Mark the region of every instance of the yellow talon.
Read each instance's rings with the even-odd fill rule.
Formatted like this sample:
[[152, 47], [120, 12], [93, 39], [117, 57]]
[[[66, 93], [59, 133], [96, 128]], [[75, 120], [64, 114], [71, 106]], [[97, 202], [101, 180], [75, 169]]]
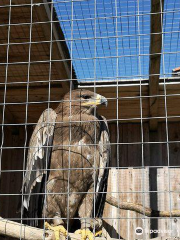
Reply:
[[100, 230], [95, 233], [95, 237], [103, 235], [102, 234], [102, 230]]
[[59, 240], [60, 236], [60, 234], [65, 235], [63, 236], [67, 236], [67, 230], [63, 227], [65, 226], [60, 225], [56, 226], [51, 226], [49, 223], [45, 222], [45, 228], [50, 230], [54, 231], [55, 237], [56, 240]]
[[86, 240], [88, 238], [90, 240], [94, 240], [94, 236], [92, 232], [88, 229], [82, 229], [75, 231], [75, 234], [81, 234], [81, 240]]

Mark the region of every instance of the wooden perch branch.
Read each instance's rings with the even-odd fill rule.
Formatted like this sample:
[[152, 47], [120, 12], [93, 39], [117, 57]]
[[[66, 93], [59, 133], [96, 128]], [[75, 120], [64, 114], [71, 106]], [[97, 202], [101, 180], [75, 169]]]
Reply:
[[1, 218], [0, 219], [0, 235], [4, 235], [9, 237], [18, 238], [22, 237], [20, 238], [27, 240], [35, 240], [33, 239], [40, 240], [44, 240], [44, 233], [45, 235], [45, 240], [55, 240], [55, 237], [53, 232], [49, 230], [45, 231], [43, 229], [39, 229], [34, 227], [27, 226], [23, 224], [18, 223]]
[[[16, 238], [26, 240], [55, 240], [55, 236], [53, 231], [49, 230], [40, 229], [38, 228], [32, 227], [22, 224], [12, 221], [7, 220], [0, 217], [0, 235], [4, 235], [4, 236]], [[79, 240], [81, 239], [81, 235], [72, 233], [68, 233], [68, 236], [70, 236], [70, 239], [73, 240]], [[96, 237], [96, 240], [105, 240], [105, 238], [104, 237], [98, 238], [100, 237]], [[61, 240], [65, 240], [66, 239], [62, 234], [60, 237]], [[113, 239], [113, 238], [110, 240], [119, 240], [117, 239]]]
[[122, 202], [117, 199], [109, 194], [107, 194], [106, 197], [106, 201], [107, 203], [120, 209], [128, 210], [137, 212], [138, 213], [142, 214], [148, 217], [180, 217], [180, 210], [162, 211], [158, 211], [150, 209], [152, 208], [144, 207], [144, 206], [140, 204], [136, 204], [131, 202]]

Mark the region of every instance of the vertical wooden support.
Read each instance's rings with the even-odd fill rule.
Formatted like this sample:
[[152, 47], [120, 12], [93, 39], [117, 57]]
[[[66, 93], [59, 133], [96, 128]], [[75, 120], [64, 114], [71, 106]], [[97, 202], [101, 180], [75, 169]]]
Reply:
[[[155, 143], [156, 144], [150, 144], [150, 163], [149, 176], [150, 194], [150, 207], [155, 210], [158, 210], [157, 203], [157, 168], [153, 166], [157, 166], [159, 163], [159, 158], [160, 160], [159, 153], [160, 153], [159, 148], [159, 144]], [[157, 142], [158, 140], [158, 132], [150, 132], [149, 134], [149, 138], [150, 142]], [[158, 228], [158, 222], [157, 218], [151, 218], [150, 223], [151, 221], [151, 230], [157, 230]], [[151, 238], [157, 237], [157, 233], [152, 233], [151, 236]]]
[[152, 130], [156, 130], [158, 121], [157, 119], [153, 118], [158, 116], [158, 97], [153, 95], [158, 95], [159, 93], [159, 87], [160, 67], [161, 58], [162, 38], [162, 13], [164, 4], [164, 0], [151, 0], [151, 27], [150, 31], [151, 35], [150, 44], [150, 53], [149, 74], [149, 96], [153, 96], [149, 98], [150, 113], [150, 117], [153, 117], [150, 120], [150, 129]]
[[[157, 190], [158, 192], [157, 185], [157, 175], [158, 167], [161, 166], [165, 165], [165, 162], [162, 156], [163, 152], [163, 144], [157, 142], [164, 141], [165, 141], [165, 138], [161, 139], [163, 134], [162, 133], [163, 127], [162, 129], [160, 124], [158, 124], [158, 130], [156, 131], [150, 131], [149, 134], [149, 141], [151, 142], [150, 147], [150, 161], [149, 165], [150, 167], [149, 176], [150, 183], [149, 181], [150, 187], [150, 207], [155, 210], [159, 210], [158, 207], [157, 203], [158, 199]], [[158, 219], [156, 218], [151, 218], [151, 230], [158, 230], [159, 228], [158, 223]], [[152, 238], [157, 237], [159, 233], [153, 232], [151, 235]]]

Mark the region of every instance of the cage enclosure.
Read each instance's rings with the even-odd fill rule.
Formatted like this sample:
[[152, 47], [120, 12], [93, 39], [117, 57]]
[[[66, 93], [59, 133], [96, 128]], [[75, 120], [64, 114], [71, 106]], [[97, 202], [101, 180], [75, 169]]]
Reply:
[[[102, 222], [102, 236], [97, 237], [109, 239], [147, 239], [161, 237], [165, 239], [180, 237], [180, 119], [180, 50], [179, 44], [180, 22], [180, 4], [178, 0], [1, 0], [0, 5], [0, 121], [1, 125], [0, 138], [0, 218], [0, 239], [9, 239], [15, 235], [8, 233], [8, 225], [3, 225], [6, 219], [20, 224], [19, 238], [24, 240], [23, 229], [24, 224], [40, 228], [45, 231], [45, 222], [54, 220], [54, 215], [45, 215], [48, 210], [48, 202], [58, 211], [53, 199], [59, 198], [56, 203], [63, 213], [58, 216], [58, 221], [65, 223], [65, 228], [70, 234], [81, 227], [85, 212], [91, 210], [90, 220], [93, 220], [91, 231], [95, 239], [97, 215]], [[54, 182], [65, 172], [68, 176], [66, 180], [59, 179], [59, 184], [65, 183], [66, 187], [56, 186], [49, 190], [49, 180], [54, 171]], [[29, 190], [43, 181], [44, 185], [37, 190]], [[102, 203], [94, 204], [100, 195]], [[74, 211], [73, 204], [77, 199], [78, 203]], [[57, 115], [53, 121], [51, 110]], [[84, 151], [89, 148], [89, 153], [84, 157]], [[46, 108], [42, 120], [38, 122], [41, 115]], [[96, 214], [100, 207], [102, 205], [101, 214]], [[109, 106], [101, 104], [106, 99]], [[24, 213], [30, 209], [31, 216]], [[106, 184], [107, 180], [107, 186], [101, 188], [101, 183]], [[44, 133], [48, 137], [44, 143]], [[32, 145], [32, 136], [36, 137]], [[40, 159], [45, 159], [42, 166]], [[55, 155], [57, 148], [60, 152]], [[48, 133], [51, 127], [52, 133]], [[26, 199], [29, 205], [25, 205]], [[97, 160], [101, 162], [96, 165]], [[59, 163], [65, 161], [64, 165]]]

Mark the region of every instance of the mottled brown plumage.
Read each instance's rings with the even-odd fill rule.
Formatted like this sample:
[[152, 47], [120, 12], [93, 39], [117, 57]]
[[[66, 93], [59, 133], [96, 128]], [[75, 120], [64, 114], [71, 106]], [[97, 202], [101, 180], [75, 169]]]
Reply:
[[[67, 220], [70, 227], [75, 216], [81, 217], [81, 228], [90, 227], [90, 223], [88, 219], [92, 217], [101, 217], [104, 204], [104, 195], [98, 192], [106, 191], [107, 175], [108, 171], [106, 168], [108, 165], [110, 148], [107, 124], [104, 118], [96, 115], [96, 106], [106, 103], [106, 99], [99, 95], [87, 90], [75, 90], [65, 95], [63, 100], [55, 110], [47, 109], [42, 115], [34, 131], [30, 141], [27, 164], [27, 169], [23, 184], [23, 191], [27, 194], [24, 198], [24, 205], [28, 217], [38, 217], [45, 216], [48, 222], [56, 225], [61, 224], [67, 224]], [[35, 195], [31, 196], [30, 193], [36, 193], [46, 191], [48, 196], [43, 199], [43, 195]], [[95, 211], [92, 210], [95, 205]], [[50, 167], [49, 171], [45, 170]], [[96, 205], [93, 203], [95, 199]]]

